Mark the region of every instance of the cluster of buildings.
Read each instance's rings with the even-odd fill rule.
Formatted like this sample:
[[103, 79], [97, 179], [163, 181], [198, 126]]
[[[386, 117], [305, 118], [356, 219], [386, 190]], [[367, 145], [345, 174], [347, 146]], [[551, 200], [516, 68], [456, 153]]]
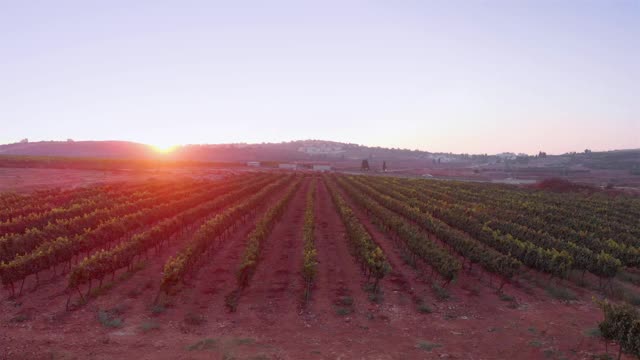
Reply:
[[[277, 166], [278, 169], [289, 170], [308, 170], [324, 172], [333, 170], [331, 164], [324, 162], [302, 163], [294, 162], [296, 163], [278, 163]], [[262, 163], [258, 161], [250, 161], [246, 163], [248, 167], [263, 167]]]
[[313, 155], [338, 155], [342, 154], [346, 152], [341, 145], [335, 144], [334, 145], [330, 144], [318, 144], [312, 145], [302, 146], [298, 148], [298, 152], [302, 152], [306, 154]]

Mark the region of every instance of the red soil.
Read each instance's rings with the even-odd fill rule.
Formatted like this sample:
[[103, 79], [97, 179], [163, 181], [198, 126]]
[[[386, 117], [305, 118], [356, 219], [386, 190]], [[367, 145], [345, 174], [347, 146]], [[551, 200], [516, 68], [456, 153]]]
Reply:
[[[311, 179], [307, 177], [268, 238], [255, 276], [240, 297], [237, 312], [231, 313], [225, 308], [224, 297], [236, 288], [235, 273], [244, 250], [246, 236], [264, 210], [275, 202], [270, 200], [229, 238], [218, 245], [203, 267], [171, 301], [169, 307], [152, 309], [164, 262], [181, 248], [195, 229], [177, 238], [158, 255], [151, 255], [145, 267], [116, 282], [111, 288], [75, 311], [64, 311], [66, 276], [42, 274], [40, 284], [35, 290], [31, 285], [21, 298], [8, 299], [8, 291], [0, 291], [0, 359], [220, 359], [224, 358], [325, 359], [414, 359], [418, 358], [481, 359], [533, 359], [556, 358], [583, 359], [605, 351], [604, 343], [585, 334], [601, 320], [601, 312], [591, 300], [594, 294], [582, 289], [578, 293], [581, 300], [568, 304], [553, 300], [543, 290], [526, 280], [505, 287], [505, 293], [515, 298], [515, 303], [501, 300], [485, 274], [475, 268], [473, 272], [463, 272], [458, 280], [447, 288], [452, 298], [438, 301], [429, 281], [427, 264], [421, 264], [415, 269], [405, 264], [395, 243], [386, 235], [380, 232], [362, 211], [355, 212], [384, 251], [393, 267], [393, 272], [381, 282], [384, 295], [380, 303], [371, 303], [364, 288], [366, 280], [349, 252], [344, 235], [345, 230], [324, 184], [318, 181], [316, 204], [316, 245], [318, 249], [318, 276], [308, 305], [302, 305], [303, 286], [300, 274], [302, 258], [302, 229], [307, 192]], [[123, 327], [105, 328], [97, 319], [98, 309], [111, 309], [116, 307], [122, 311]], [[433, 313], [419, 313], [416, 305], [423, 299]], [[354, 300], [351, 307], [339, 303], [345, 296]], [[340, 307], [351, 308], [354, 312], [344, 315], [338, 314]]]

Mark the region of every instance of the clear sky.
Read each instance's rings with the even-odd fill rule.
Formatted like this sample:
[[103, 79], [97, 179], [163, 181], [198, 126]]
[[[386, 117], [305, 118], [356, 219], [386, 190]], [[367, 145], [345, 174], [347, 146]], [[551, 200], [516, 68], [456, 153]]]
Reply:
[[542, 150], [551, 153], [640, 147], [640, 0], [562, 1], [558, 0], [456, 1], [209, 1], [0, 1], [0, 143], [15, 142], [26, 136], [31, 140], [97, 139], [129, 140], [164, 146], [190, 143], [275, 142], [302, 139], [322, 139], [433, 151], [485, 153], [508, 151], [532, 153]]

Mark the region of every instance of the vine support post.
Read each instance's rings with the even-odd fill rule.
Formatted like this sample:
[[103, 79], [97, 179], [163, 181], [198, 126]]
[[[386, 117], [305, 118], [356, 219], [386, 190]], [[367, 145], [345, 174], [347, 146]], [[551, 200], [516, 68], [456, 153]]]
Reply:
[[21, 283], [20, 290], [18, 296], [21, 296], [22, 294], [24, 284], [25, 282], [26, 278], [27, 277], [23, 278]]
[[84, 295], [82, 293], [79, 288], [80, 287], [76, 287], [76, 289], [81, 298], [81, 299], [83, 303], [86, 302], [85, 299]]

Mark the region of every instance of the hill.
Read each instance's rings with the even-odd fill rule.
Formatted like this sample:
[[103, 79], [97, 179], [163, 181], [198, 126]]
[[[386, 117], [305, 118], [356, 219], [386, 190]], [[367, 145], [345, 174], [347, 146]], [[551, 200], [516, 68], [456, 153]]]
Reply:
[[67, 157], [113, 158], [138, 159], [157, 157], [157, 152], [155, 152], [151, 146], [138, 143], [123, 141], [43, 141], [39, 142], [29, 142], [0, 145], [0, 155], [50, 156]]
[[[434, 155], [428, 152], [404, 149], [391, 149], [379, 147], [369, 147], [355, 144], [316, 140], [303, 140], [290, 142], [251, 144], [244, 143], [230, 144], [211, 144], [178, 146], [170, 153], [162, 156], [177, 160], [220, 161], [247, 161], [251, 160], [272, 161], [336, 160], [347, 160], [381, 158], [392, 160], [404, 160], [429, 159]], [[133, 142], [121, 141], [41, 141], [0, 145], [0, 155], [52, 156], [75, 157], [141, 159], [139, 158], [155, 158], [160, 155], [152, 146]]]
[[19, 143], [0, 145], [0, 155], [39, 156], [104, 159], [133, 159], [138, 160], [155, 159], [181, 161], [216, 162], [275, 161], [281, 162], [294, 161], [326, 161], [336, 164], [341, 163], [350, 167], [359, 166], [361, 160], [367, 159], [379, 168], [383, 160], [393, 164], [393, 169], [456, 168], [466, 168], [475, 173], [505, 172], [526, 175], [564, 176], [571, 172], [582, 173], [590, 170], [603, 171], [619, 171], [629, 175], [640, 175], [640, 149], [617, 150], [602, 152], [593, 152], [589, 151], [556, 155], [547, 155], [543, 153], [535, 156], [511, 153], [471, 155], [467, 154], [437, 153], [415, 150], [364, 146], [358, 144], [319, 140], [299, 140], [287, 142], [250, 144], [246, 143], [187, 145], [179, 146], [164, 155], [149, 145], [124, 141], [48, 141]]

